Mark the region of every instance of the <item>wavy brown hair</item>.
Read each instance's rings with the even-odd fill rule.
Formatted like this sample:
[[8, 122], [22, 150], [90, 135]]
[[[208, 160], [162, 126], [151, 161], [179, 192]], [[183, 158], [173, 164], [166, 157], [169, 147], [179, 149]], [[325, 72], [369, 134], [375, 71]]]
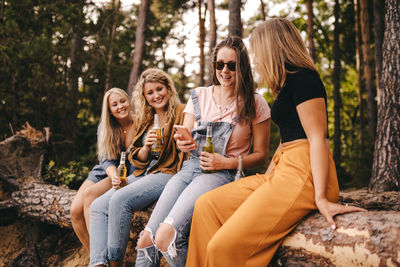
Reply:
[[144, 71], [143, 71], [135, 87], [132, 97], [132, 104], [135, 108], [134, 112], [135, 122], [135, 126], [137, 130], [144, 125], [150, 122], [154, 118], [155, 111], [147, 102], [144, 95], [144, 85], [148, 82], [158, 82], [164, 85], [167, 88], [169, 100], [166, 109], [166, 117], [170, 119], [174, 118], [175, 110], [177, 105], [180, 104], [179, 96], [178, 95], [173, 82], [170, 76], [162, 70], [154, 68], [150, 68]]
[[285, 82], [287, 73], [293, 73], [287, 67], [303, 68], [312, 70], [317, 72], [315, 65], [297, 29], [292, 22], [283, 18], [271, 18], [257, 26], [253, 31], [250, 38], [250, 47], [255, 60], [255, 69], [260, 75], [263, 81], [271, 88], [274, 95], [278, 95]]
[[[213, 54], [213, 60], [212, 65], [217, 60], [217, 56], [220, 49], [224, 47], [230, 48], [234, 50], [236, 54], [236, 71], [235, 73], [236, 77], [235, 92], [237, 113], [239, 119], [239, 123], [250, 123], [255, 118], [256, 114], [255, 101], [254, 94], [255, 92], [253, 76], [251, 70], [250, 62], [247, 50], [245, 45], [240, 37], [234, 36], [229, 36], [219, 43], [215, 48]], [[216, 75], [215, 67], [213, 67], [213, 83], [216, 85], [220, 85]]]

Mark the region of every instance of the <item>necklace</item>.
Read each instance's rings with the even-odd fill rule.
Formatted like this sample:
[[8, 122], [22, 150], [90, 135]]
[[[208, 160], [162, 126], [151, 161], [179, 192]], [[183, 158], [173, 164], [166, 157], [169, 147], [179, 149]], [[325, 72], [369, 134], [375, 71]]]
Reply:
[[122, 130], [124, 135], [125, 134], [129, 131], [130, 131], [131, 127], [133, 123], [132, 121], [126, 129], [123, 128]]
[[[225, 114], [228, 110], [232, 102], [231, 97], [227, 98], [226, 106], [225, 104], [223, 108], [222, 105], [222, 95], [221, 93], [222, 89], [223, 88], [219, 87], [219, 102], [218, 106], [219, 108], [219, 121], [222, 121], [222, 118], [225, 117]], [[224, 116], [221, 115], [224, 114]]]

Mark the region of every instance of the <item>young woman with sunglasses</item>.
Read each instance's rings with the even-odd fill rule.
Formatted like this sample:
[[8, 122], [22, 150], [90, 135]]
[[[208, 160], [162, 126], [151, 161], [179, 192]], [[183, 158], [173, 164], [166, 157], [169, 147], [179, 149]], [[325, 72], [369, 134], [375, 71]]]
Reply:
[[[191, 218], [195, 202], [199, 196], [208, 191], [233, 181], [240, 161], [244, 169], [251, 168], [265, 164], [268, 155], [270, 110], [264, 98], [254, 92], [253, 80], [247, 50], [241, 39], [237, 37], [228, 37], [216, 46], [213, 56], [214, 61], [213, 86], [203, 87], [191, 90], [190, 98], [185, 109], [184, 126], [191, 132], [196, 144], [189, 140], [181, 140], [182, 136], [176, 133], [174, 137], [179, 149], [186, 152], [190, 151], [191, 157], [183, 163], [181, 171], [174, 175], [165, 187], [144, 231], [138, 242], [136, 266], [157, 266], [159, 259], [159, 250], [166, 259], [170, 266], [181, 266], [185, 265]], [[205, 142], [207, 126], [212, 126], [212, 141], [214, 145], [214, 154], [201, 151]], [[253, 152], [250, 154], [250, 145], [253, 145]]]
[[196, 203], [192, 224], [187, 264], [188, 267], [251, 266], [267, 266], [284, 238], [307, 214], [314, 210], [319, 210], [331, 227], [335, 230], [334, 215], [363, 209], [337, 204], [339, 190], [334, 162], [330, 153], [327, 128], [326, 95], [322, 81], [296, 27], [286, 19], [274, 18], [261, 23], [252, 33], [250, 43], [254, 57], [255, 69], [275, 95], [275, 100], [272, 110], [272, 118], [280, 128], [281, 142], [265, 174], [247, 177], [204, 194]]

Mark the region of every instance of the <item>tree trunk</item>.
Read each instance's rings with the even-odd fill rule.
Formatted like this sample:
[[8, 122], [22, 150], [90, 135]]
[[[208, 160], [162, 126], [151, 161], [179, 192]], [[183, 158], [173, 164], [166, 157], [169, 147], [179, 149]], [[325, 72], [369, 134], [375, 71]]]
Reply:
[[361, 28], [361, 33], [363, 44], [362, 43], [363, 51], [363, 57], [365, 82], [367, 95], [368, 119], [369, 131], [371, 139], [375, 141], [377, 114], [377, 108], [375, 100], [376, 92], [373, 86], [372, 77], [371, 59], [370, 38], [370, 32], [369, 28], [370, 26], [369, 22], [368, 7], [368, 0], [360, 0]]
[[379, 192], [380, 191], [400, 190], [400, 41], [400, 0], [386, 0], [385, 29], [383, 47], [383, 55], [382, 74], [380, 82], [381, 88], [377, 135], [375, 143], [374, 156], [371, 181], [369, 186], [371, 190]]
[[204, 86], [204, 82], [205, 64], [204, 52], [205, 34], [205, 28], [204, 23], [205, 25], [205, 19], [203, 16], [202, 11], [202, 7], [203, 3], [202, 0], [198, 0], [197, 5], [198, 3], [198, 8], [199, 28], [199, 38], [200, 58], [200, 65], [199, 82], [199, 86]]
[[342, 103], [340, 91], [340, 80], [341, 66], [340, 57], [339, 36], [340, 34], [339, 29], [339, 25], [340, 7], [339, 0], [335, 0], [334, 13], [335, 20], [334, 25], [334, 35], [333, 50], [334, 64], [334, 68], [332, 76], [333, 85], [334, 109], [334, 151], [333, 155], [335, 163], [338, 168], [340, 167], [341, 157], [341, 115], [340, 115]]
[[137, 27], [136, 32], [135, 49], [133, 57], [133, 63], [129, 79], [128, 88], [128, 93], [130, 97], [132, 94], [140, 74], [141, 70], [144, 50], [145, 40], [145, 34], [147, 14], [149, 9], [150, 4], [150, 0], [141, 0], [139, 9], [139, 13]]
[[384, 23], [383, 19], [384, 13], [384, 9], [381, 2], [384, 2], [380, 0], [375, 0], [373, 1], [374, 19], [374, 26], [375, 54], [375, 61], [376, 77], [377, 91], [378, 107], [380, 103], [380, 80], [382, 69], [382, 45], [384, 34]]
[[213, 68], [214, 68], [212, 63], [213, 59], [212, 57], [214, 48], [216, 46], [217, 32], [217, 28], [215, 14], [215, 4], [214, 0], [208, 0], [208, 6], [210, 18], [210, 28], [209, 32], [210, 36], [209, 45], [209, 70], [208, 85], [211, 85], [213, 82], [213, 75], [212, 75], [214, 71]]
[[241, 14], [241, 0], [230, 0], [229, 3], [229, 35], [232, 36], [237, 36], [242, 37], [242, 33]]
[[68, 83], [69, 96], [68, 103], [66, 103], [66, 108], [68, 109], [66, 113], [67, 114], [66, 119], [69, 131], [65, 131], [68, 140], [70, 139], [72, 145], [68, 147], [71, 149], [72, 156], [76, 155], [75, 154], [75, 142], [77, 134], [77, 122], [76, 118], [79, 110], [78, 106], [79, 88], [79, 77], [82, 72], [82, 59], [83, 41], [82, 24], [84, 19], [83, 8], [84, 2], [80, 0], [74, 2], [78, 5], [76, 5], [76, 13], [78, 14], [76, 18], [72, 23], [72, 35], [70, 55], [71, 64], [70, 65], [70, 69], [68, 74], [69, 78]]
[[313, 21], [314, 17], [313, 10], [313, 0], [306, 0], [307, 16], [307, 28], [308, 42], [308, 46], [309, 52], [315, 63], [316, 61], [316, 56], [314, 47], [314, 43], [313, 39], [314, 35], [313, 28]]
[[361, 147], [363, 147], [364, 143], [364, 115], [363, 92], [363, 86], [361, 62], [361, 55], [360, 34], [361, 30], [360, 29], [360, 17], [359, 0], [354, 0], [355, 27], [355, 39], [356, 45], [355, 49], [356, 53], [356, 66], [358, 81], [358, 100], [359, 110], [360, 135]]
[[105, 88], [104, 92], [108, 91], [111, 87], [111, 70], [113, 55], [113, 49], [116, 31], [117, 26], [118, 22], [118, 16], [121, 4], [119, 0], [116, 0], [117, 1], [115, 4], [115, 0], [111, 0], [113, 1], [112, 2], [111, 4], [113, 9], [113, 22], [110, 36], [109, 45], [109, 49], [107, 57], [106, 70]]
[[261, 16], [264, 21], [266, 20], [265, 5], [263, 1], [264, 0], [260, 0], [260, 6], [261, 12]]

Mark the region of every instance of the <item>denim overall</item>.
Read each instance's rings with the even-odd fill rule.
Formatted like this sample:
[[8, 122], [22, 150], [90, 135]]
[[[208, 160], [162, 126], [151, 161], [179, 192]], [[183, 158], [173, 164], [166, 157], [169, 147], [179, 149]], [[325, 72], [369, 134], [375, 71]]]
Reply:
[[[236, 170], [222, 170], [211, 173], [202, 173], [199, 159], [202, 148], [206, 140], [206, 132], [207, 126], [212, 125], [212, 141], [214, 145], [214, 151], [226, 157], [226, 147], [234, 127], [236, 123], [218, 122], [209, 122], [201, 121], [200, 110], [198, 98], [194, 89], [190, 91], [194, 107], [196, 121], [199, 125], [191, 131], [193, 137], [197, 145], [197, 149], [191, 151], [191, 157], [183, 163], [182, 169], [175, 175], [171, 178], [165, 187], [150, 218], [145, 230], [149, 232], [154, 243], [154, 236], [161, 222], [169, 223], [175, 230], [175, 234], [168, 248], [168, 252], [161, 252], [171, 267], [180, 266], [185, 266], [189, 234], [191, 221], [196, 200], [203, 194], [209, 191], [225, 184], [233, 181]], [[138, 249], [137, 253], [136, 266], [159, 266], [159, 253], [154, 245], [143, 249]]]

